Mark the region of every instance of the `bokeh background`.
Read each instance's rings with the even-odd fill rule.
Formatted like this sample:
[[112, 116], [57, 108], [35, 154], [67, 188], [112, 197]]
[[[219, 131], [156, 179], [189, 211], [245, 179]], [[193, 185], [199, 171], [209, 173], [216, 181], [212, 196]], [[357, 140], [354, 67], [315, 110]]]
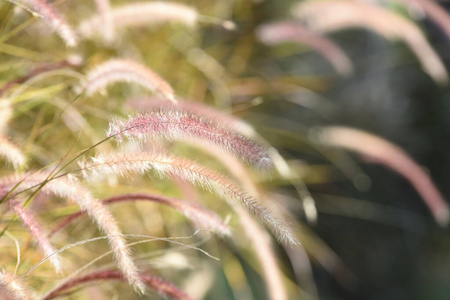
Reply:
[[[332, 75], [333, 70], [320, 55], [304, 46], [290, 43], [268, 48], [257, 43], [250, 65], [253, 71], [266, 79], [269, 86], [277, 80], [284, 80], [291, 85], [285, 91], [275, 88], [264, 96], [264, 102], [246, 115], [269, 140], [291, 157], [299, 160], [299, 164], [305, 169], [305, 179], [318, 207], [318, 220], [316, 224], [309, 224], [314, 232], [335, 252], [353, 275], [349, 276], [337, 270], [330, 273], [313, 261], [313, 273], [320, 299], [446, 299], [450, 292], [448, 286], [450, 278], [448, 229], [439, 227], [431, 218], [419, 196], [404, 179], [382, 166], [368, 163], [356, 156], [349, 156], [370, 179], [371, 184], [358, 187], [307, 142], [308, 128], [320, 125], [344, 125], [363, 129], [381, 136], [403, 148], [428, 171], [444, 195], [449, 195], [450, 191], [447, 176], [449, 161], [449, 91], [448, 86], [438, 86], [422, 70], [417, 60], [403, 43], [390, 41], [370, 30], [355, 27], [326, 35], [347, 52], [355, 68], [354, 75], [344, 79]], [[383, 7], [412, 20], [423, 32], [448, 68], [449, 38], [428, 18], [413, 19], [406, 8], [388, 0]], [[290, 8], [296, 1], [264, 1], [254, 5], [252, 21], [247, 20], [244, 26], [252, 27], [269, 21], [291, 19]], [[444, 2], [438, 2], [447, 13], [449, 5]], [[306, 222], [300, 210], [297, 216]], [[338, 153], [334, 153], [336, 161], [341, 159]], [[295, 194], [292, 190], [287, 189], [286, 193]], [[380, 19], [380, 23], [388, 21]]]

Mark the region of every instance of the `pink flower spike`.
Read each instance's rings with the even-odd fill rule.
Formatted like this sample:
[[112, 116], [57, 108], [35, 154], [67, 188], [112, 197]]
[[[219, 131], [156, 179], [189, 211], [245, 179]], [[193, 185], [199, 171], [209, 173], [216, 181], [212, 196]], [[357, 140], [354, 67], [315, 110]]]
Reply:
[[[194, 27], [198, 20], [198, 12], [193, 8], [183, 4], [166, 1], [153, 1], [149, 2], [132, 3], [117, 7], [113, 7], [110, 11], [110, 17], [116, 29], [121, 29], [146, 26], [153, 27], [169, 23], [183, 24], [189, 27]], [[80, 35], [86, 38], [92, 38], [103, 34], [103, 25], [104, 19], [102, 14], [98, 14], [82, 22], [78, 29]]]
[[108, 132], [108, 136], [116, 136], [119, 140], [124, 136], [139, 141], [144, 141], [148, 139], [161, 138], [171, 141], [188, 142], [194, 142], [198, 140], [214, 145], [248, 163], [265, 169], [271, 167], [271, 160], [263, 147], [255, 143], [242, 135], [228, 129], [228, 124], [220, 124], [205, 116], [174, 108], [176, 109], [163, 109], [132, 116], [127, 119], [117, 119], [111, 122]]
[[[4, 99], [0, 98], [0, 134], [4, 134], [7, 128], [8, 123], [10, 120], [13, 114], [13, 110], [12, 108], [11, 101], [7, 99]], [[0, 95], [2, 94], [0, 88]]]
[[10, 142], [7, 138], [1, 135], [0, 136], [0, 156], [4, 157], [7, 161], [11, 162], [15, 170], [21, 167], [24, 167], [26, 163], [26, 157], [18, 147]]
[[0, 178], [0, 198], [5, 196], [7, 192], [13, 188], [20, 182], [13, 192], [13, 195], [22, 192], [27, 189], [41, 187], [43, 192], [51, 193], [60, 197], [70, 199], [80, 206], [80, 208], [88, 213], [90, 217], [94, 220], [99, 228], [107, 234], [109, 243], [112, 249], [119, 268], [127, 280], [137, 291], [144, 292], [144, 284], [140, 281], [137, 268], [133, 261], [128, 247], [120, 229], [115, 219], [109, 211], [98, 200], [94, 198], [86, 188], [77, 182], [63, 177], [48, 181], [48, 174], [43, 172], [37, 172], [35, 173], [27, 173], [15, 176], [11, 176]]
[[36, 243], [38, 247], [45, 257], [50, 257], [50, 261], [54, 268], [57, 273], [62, 272], [62, 266], [58, 255], [53, 255], [56, 251], [48, 239], [37, 220], [15, 199], [10, 199], [8, 202], [11, 210], [17, 215], [23, 225], [29, 232]]
[[[67, 282], [52, 291], [43, 298], [43, 300], [48, 300], [53, 299], [57, 297], [63, 292], [71, 288], [76, 287], [84, 283], [89, 283], [94, 281], [117, 280], [121, 281], [125, 281], [121, 273], [117, 271], [95, 271], [90, 273], [77, 277], [71, 279]], [[141, 272], [140, 279], [144, 282], [146, 286], [153, 289], [158, 293], [163, 296], [168, 296], [176, 300], [193, 300], [177, 287], [173, 284], [161, 278], [155, 276], [147, 275]]]
[[36, 298], [31, 296], [31, 292], [25, 288], [18, 278], [2, 270], [0, 272], [0, 293], [1, 299], [6, 300], [31, 300]]
[[125, 82], [138, 84], [152, 92], [156, 92], [166, 99], [172, 102], [176, 102], [174, 91], [170, 85], [157, 74], [143, 65], [128, 59], [112, 59], [98, 66], [87, 74], [87, 80], [85, 84], [86, 94], [91, 95], [107, 86], [117, 82]]
[[[256, 255], [258, 257], [268, 294], [272, 300], [287, 300], [287, 292], [283, 284], [282, 275], [281, 271], [277, 263], [276, 255], [272, 246], [272, 242], [268, 233], [245, 209], [236, 203], [232, 208], [237, 214], [239, 222], [243, 231], [247, 237], [248, 241]], [[236, 158], [230, 154], [226, 153], [222, 153], [205, 145], [196, 144], [206, 152], [216, 158], [240, 183], [243, 188], [248, 194], [257, 199], [261, 199], [261, 194], [253, 182], [250, 175], [242, 163]]]
[[144, 174], [150, 171], [154, 171], [162, 177], [167, 177], [174, 176], [214, 192], [230, 205], [234, 205], [236, 201], [241, 204], [267, 226], [279, 241], [291, 245], [298, 245], [298, 242], [285, 224], [273, 216], [266, 208], [259, 204], [257, 200], [243, 192], [240, 188], [227, 178], [213, 171], [196, 164], [191, 161], [159, 153], [151, 152], [140, 152], [136, 153], [120, 153], [102, 154], [92, 158], [92, 162], [83, 162], [79, 164], [85, 178], [92, 179], [113, 176], [122, 176], [136, 174]]
[[114, 24], [111, 12], [111, 8], [110, 1], [108, 0], [95, 0], [95, 4], [98, 12], [98, 17], [101, 22], [100, 26], [103, 26], [103, 32], [102, 36], [105, 40], [106, 42], [110, 42], [114, 40]]
[[41, 16], [42, 16], [45, 21], [50, 24], [51, 27], [56, 30], [61, 37], [66, 43], [70, 47], [74, 47], [78, 44], [77, 37], [75, 33], [65, 19], [59, 12], [56, 8], [49, 4], [48, 4], [46, 0], [19, 0], [20, 2], [29, 7]]
[[126, 105], [135, 110], [140, 112], [149, 111], [156, 111], [165, 109], [170, 110], [177, 110], [203, 116], [210, 119], [219, 124], [227, 124], [227, 127], [249, 138], [255, 137], [256, 133], [253, 127], [240, 119], [230, 114], [228, 114], [208, 105], [193, 101], [177, 99], [177, 103], [172, 103], [158, 97], [137, 97], [128, 99], [127, 98]]

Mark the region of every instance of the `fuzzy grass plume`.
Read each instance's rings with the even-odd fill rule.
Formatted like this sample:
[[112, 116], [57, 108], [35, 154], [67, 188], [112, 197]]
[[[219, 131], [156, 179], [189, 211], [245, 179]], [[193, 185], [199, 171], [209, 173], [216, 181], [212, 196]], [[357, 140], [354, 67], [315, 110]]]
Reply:
[[109, 0], [95, 0], [94, 3], [95, 1], [96, 8], [98, 12], [98, 18], [100, 18], [101, 19], [100, 26], [103, 26], [103, 32], [102, 36], [105, 40], [108, 43], [114, 40], [114, 35], [115, 27], [111, 13], [111, 5]]
[[14, 169], [17, 169], [26, 165], [26, 158], [25, 156], [20, 149], [20, 148], [13, 144], [4, 136], [0, 135], [0, 156], [3, 157], [9, 162], [13, 165]]
[[136, 153], [121, 153], [101, 154], [92, 158], [90, 162], [81, 162], [80, 166], [85, 178], [91, 179], [102, 178], [106, 176], [123, 176], [135, 174], [143, 174], [150, 171], [154, 171], [162, 177], [175, 176], [211, 191], [215, 192], [225, 201], [232, 204], [231, 200], [238, 201], [249, 211], [265, 224], [279, 241], [294, 245], [298, 244], [295, 238], [290, 231], [283, 223], [272, 216], [267, 209], [258, 204], [257, 200], [245, 193], [231, 181], [225, 177], [213, 171], [198, 165], [193, 162], [164, 154], [153, 152], [140, 152]]
[[20, 281], [17, 277], [2, 270], [0, 272], [0, 299], [5, 300], [30, 300], [34, 299], [31, 294], [31, 293]]
[[117, 82], [122, 82], [135, 83], [152, 92], [157, 93], [166, 99], [175, 102], [175, 97], [174, 92], [171, 86], [157, 74], [143, 65], [132, 60], [126, 59], [113, 59], [97, 66], [87, 74], [87, 80], [85, 84], [86, 95], [91, 95], [107, 86]]
[[[121, 29], [144, 26], [153, 27], [169, 23], [183, 24], [189, 27], [193, 27], [197, 24], [198, 12], [193, 8], [183, 4], [166, 1], [153, 1], [149, 2], [133, 3], [111, 8], [109, 12], [111, 20], [116, 29]], [[78, 30], [81, 36], [88, 38], [92, 38], [103, 34], [104, 23], [104, 16], [100, 14], [92, 17], [82, 22], [79, 26]]]
[[64, 17], [56, 8], [51, 5], [45, 0], [19, 0], [18, 2], [23, 4], [28, 7], [29, 7], [46, 21], [61, 37], [66, 43], [70, 47], [75, 47], [78, 43], [78, 39], [76, 34], [69, 24], [66, 21]]
[[13, 108], [12, 110], [11, 100], [3, 98], [0, 98], [0, 134], [2, 134], [6, 131], [8, 123], [10, 120], [13, 114]]
[[[265, 281], [268, 294], [271, 300], [286, 300], [288, 296], [282, 280], [282, 273], [278, 265], [275, 253], [272, 247], [272, 242], [268, 233], [249, 213], [236, 203], [232, 208], [237, 213], [241, 227], [259, 260], [262, 270], [262, 274]], [[215, 158], [233, 175], [235, 179], [239, 181], [244, 190], [250, 195], [256, 199], [260, 199], [262, 195], [252, 180], [251, 176], [242, 163], [232, 155], [227, 153], [221, 153], [215, 149], [205, 145], [199, 147], [207, 153], [211, 155]]]
[[8, 202], [10, 208], [17, 216], [23, 225], [28, 231], [37, 245], [38, 247], [45, 257], [50, 257], [50, 261], [54, 269], [58, 273], [62, 271], [62, 266], [58, 255], [52, 255], [57, 251], [50, 242], [47, 236], [42, 227], [38, 222], [33, 215], [26, 210], [18, 200], [14, 199], [10, 199]]
[[256, 133], [253, 127], [242, 120], [230, 114], [226, 113], [207, 105], [198, 102], [179, 99], [174, 103], [166, 101], [160, 97], [135, 97], [127, 99], [126, 104], [128, 106], [139, 112], [150, 111], [156, 111], [165, 109], [170, 110], [176, 110], [196, 115], [200, 115], [212, 120], [219, 124], [227, 124], [227, 128], [228, 128], [249, 138], [255, 137]]
[[128, 247], [114, 218], [108, 210], [103, 206], [101, 202], [91, 196], [90, 192], [80, 184], [72, 180], [62, 177], [56, 179], [50, 180], [48, 173], [38, 172], [0, 178], [0, 187], [5, 194], [0, 196], [4, 197], [8, 191], [14, 188], [11, 197], [28, 189], [40, 187], [43, 192], [54, 194], [60, 197], [70, 199], [79, 205], [82, 210], [86, 211], [89, 215], [108, 236], [110, 245], [114, 252], [119, 268], [128, 282], [140, 292], [144, 292], [144, 286], [138, 275], [138, 271], [129, 253]]
[[111, 122], [108, 132], [108, 136], [114, 136], [120, 140], [123, 137], [141, 141], [153, 138], [162, 138], [172, 141], [187, 141], [189, 142], [199, 140], [212, 144], [252, 165], [263, 168], [267, 168], [271, 166], [271, 161], [264, 148], [250, 140], [242, 135], [228, 129], [225, 124], [220, 124], [211, 119], [206, 116], [178, 109], [161, 109], [142, 114], [137, 114], [126, 119], [117, 119]]
[[[107, 270], [109, 271], [94, 271], [90, 273], [73, 278], [56, 289], [53, 290], [42, 298], [42, 300], [49, 300], [57, 297], [69, 289], [77, 287], [82, 284], [94, 282], [100, 282], [108, 280], [112, 280], [125, 281], [122, 274], [117, 271]], [[168, 296], [176, 300], [193, 300], [190, 297], [173, 284], [159, 277], [148, 275], [140, 272], [140, 280], [148, 287], [154, 290], [159, 294], [164, 297]]]

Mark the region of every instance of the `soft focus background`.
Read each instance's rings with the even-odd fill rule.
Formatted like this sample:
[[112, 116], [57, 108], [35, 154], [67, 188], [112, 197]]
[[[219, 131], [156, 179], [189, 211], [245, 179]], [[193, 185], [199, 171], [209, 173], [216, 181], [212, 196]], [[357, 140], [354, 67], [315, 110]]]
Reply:
[[[66, 49], [60, 39], [29, 14], [7, 1], [0, 1], [0, 81], [5, 83], [25, 74], [36, 64], [56, 62], [74, 56], [81, 57], [83, 62], [75, 71], [83, 74], [95, 65], [112, 57], [132, 57], [145, 63], [171, 83], [180, 97], [208, 104], [246, 120], [287, 159], [308, 187], [318, 212], [317, 219], [307, 217], [295, 186], [270, 173], [254, 175], [262, 190], [277, 204], [291, 211], [299, 222], [297, 231], [312, 264], [312, 276], [302, 255], [291, 254], [297, 250], [275, 246], [291, 299], [448, 299], [450, 294], [450, 232], [436, 223], [421, 198], [405, 179], [383, 166], [371, 163], [352, 153], [319, 145], [310, 139], [311, 129], [329, 125], [347, 125], [374, 133], [398, 145], [427, 170], [443, 195], [450, 196], [448, 173], [450, 169], [450, 85], [436, 83], [424, 70], [410, 48], [400, 41], [386, 38], [369, 29], [359, 28], [344, 29], [324, 35], [341, 48], [353, 65], [353, 74], [341, 77], [318, 52], [302, 43], [290, 42], [267, 46], [256, 37], [262, 25], [275, 21], [293, 21], [291, 8], [300, 1], [267, 0], [253, 1], [242, 0], [226, 1], [181, 1], [196, 7], [201, 14], [235, 22], [238, 28], [230, 31], [216, 24], [201, 23], [194, 30], [178, 26], [164, 26], [157, 29], [141, 28], [128, 32], [116, 45], [105, 45], [97, 41], [85, 41], [75, 50]], [[63, 156], [78, 138], [77, 148], [87, 147], [102, 138], [111, 115], [127, 113], [126, 99], [143, 94], [139, 88], [121, 85], [108, 89], [108, 96], [77, 97], [77, 80], [73, 77], [50, 77], [40, 81], [20, 94], [10, 129], [30, 156], [32, 167], [47, 165]], [[188, 241], [220, 257], [220, 262], [209, 260], [195, 251], [160, 251], [173, 246], [160, 242], [135, 248], [149, 268], [183, 287], [196, 285], [205, 299], [267, 299], [257, 262], [240, 234], [237, 242], [195, 237]], [[136, 206], [111, 208], [127, 231], [159, 236], [189, 236], [192, 232], [185, 220], [171, 210], [154, 206]], [[446, 67], [450, 70], [450, 38], [420, 10], [420, 1], [381, 1], [367, 1], [409, 20], [423, 33]], [[92, 1], [55, 1], [73, 25], [95, 12]], [[71, 131], [55, 113], [69, 102], [89, 123], [78, 140], [79, 127]], [[59, 246], [95, 235], [92, 224], [86, 218], [55, 240]], [[78, 209], [54, 201], [53, 207], [34, 201], [35, 208], [49, 224], [56, 224], [57, 218]], [[144, 188], [174, 196], [180, 195], [176, 185], [157, 180]], [[45, 282], [61, 278], [39, 269], [28, 281], [35, 287], [45, 288]], [[70, 252], [76, 258], [88, 262], [89, 250], [99, 255], [107, 250], [106, 242], [99, 247], [91, 245], [84, 250]], [[13, 249], [10, 242], [1, 252], [1, 266], [15, 264]], [[119, 185], [118, 190], [125, 192], [135, 191], [133, 187], [149, 183], [138, 179], [129, 184]], [[107, 183], [94, 187], [97, 194], [111, 195]], [[220, 213], [225, 205], [208, 200], [208, 208]], [[68, 299], [83, 299], [98, 292], [95, 287], [88, 294], [76, 293]], [[107, 299], [116, 294], [119, 287], [105, 285]], [[20, 238], [27, 239], [18, 224], [14, 231]], [[448, 2], [437, 2], [448, 13]], [[142, 253], [155, 253], [151, 261]], [[128, 1], [111, 1], [114, 6]], [[380, 24], [389, 24], [389, 20], [379, 19]], [[196, 152], [193, 157], [203, 159], [202, 155]], [[129, 292], [124, 285], [121, 292]]]
[[[327, 35], [342, 48], [354, 64], [355, 74], [344, 80], [332, 75], [332, 69], [316, 52], [292, 43], [269, 48], [256, 44], [251, 66], [254, 72], [264, 77], [270, 83], [280, 79], [290, 83], [289, 89], [274, 89], [264, 96], [264, 103], [248, 113], [248, 117], [266, 137], [305, 167], [305, 179], [314, 198], [319, 212], [317, 224], [309, 224], [311, 228], [341, 259], [352, 274], [351, 279], [339, 272], [329, 273], [313, 262], [314, 279], [321, 299], [446, 299], [450, 292], [448, 284], [450, 280], [448, 229], [439, 227], [431, 218], [421, 199], [406, 181], [383, 166], [367, 163], [351, 155], [364, 173], [370, 178], [371, 186], [356, 186], [305, 140], [310, 126], [336, 124], [357, 127], [382, 136], [402, 147], [418, 162], [426, 168], [444, 195], [450, 195], [447, 172], [449, 165], [449, 86], [438, 86], [423, 72], [417, 60], [403, 43], [390, 41], [372, 31], [364, 29], [348, 29]], [[450, 44], [449, 38], [429, 19], [410, 17], [408, 9], [393, 1], [388, 1], [382, 6], [410, 19], [420, 28], [448, 68]], [[296, 1], [264, 1], [254, 5], [254, 25], [274, 20], [291, 19], [289, 9]], [[446, 2], [438, 2], [448, 12]], [[411, 6], [415, 1], [404, 1]], [[379, 19], [380, 24], [389, 21]], [[340, 160], [338, 153], [334, 159]]]

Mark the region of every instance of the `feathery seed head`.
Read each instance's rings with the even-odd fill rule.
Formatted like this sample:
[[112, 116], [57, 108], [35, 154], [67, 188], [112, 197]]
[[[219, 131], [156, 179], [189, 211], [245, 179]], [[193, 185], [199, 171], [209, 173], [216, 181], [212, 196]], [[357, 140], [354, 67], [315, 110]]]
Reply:
[[2, 297], [2, 299], [11, 300], [29, 300], [34, 299], [31, 294], [23, 285], [18, 278], [8, 273], [3, 270], [0, 270], [0, 294]]
[[26, 157], [18, 147], [10, 142], [9, 141], [6, 137], [0, 135], [0, 156], [1, 156], [5, 157], [7, 161], [11, 162], [14, 168], [17, 169], [26, 165]]
[[131, 139], [142, 141], [153, 138], [162, 138], [171, 141], [186, 141], [190, 142], [198, 140], [214, 145], [230, 153], [244, 161], [258, 167], [267, 168], [271, 166], [271, 161], [264, 148], [242, 135], [228, 129], [224, 126], [205, 116], [193, 113], [175, 109], [160, 109], [148, 113], [131, 116], [127, 119], [117, 119], [111, 122], [108, 132], [108, 136], [113, 136], [117, 135], [119, 140], [124, 136]]
[[178, 99], [176, 105], [158, 97], [138, 97], [134, 98], [127, 99], [127, 105], [136, 110], [141, 111], [156, 111], [165, 109], [170, 110], [175, 110], [202, 116], [210, 119], [219, 124], [223, 124], [227, 127], [249, 138], [253, 138], [256, 134], [255, 130], [248, 124], [232, 115], [226, 113], [207, 105], [198, 102], [182, 100]]
[[57, 9], [52, 6], [53, 5], [48, 4], [46, 0], [20, 0], [23, 4], [29, 6], [41, 16], [57, 32], [66, 43], [70, 47], [75, 47], [78, 43], [78, 39], [76, 34], [71, 27]]
[[52, 255], [57, 251], [50, 242], [46, 234], [38, 222], [33, 215], [26, 210], [16, 199], [10, 199], [8, 203], [10, 208], [17, 216], [20, 220], [24, 227], [28, 230], [38, 247], [45, 257], [50, 257], [50, 261], [54, 268], [57, 273], [62, 272], [62, 266], [58, 255]]
[[[153, 2], [134, 3], [112, 8], [109, 12], [109, 16], [116, 29], [123, 29], [133, 27], [137, 27], [146, 26], [153, 27], [169, 23], [181, 24], [189, 27], [193, 27], [197, 24], [198, 12], [193, 8], [183, 4], [166, 1], [151, 1]], [[78, 29], [80, 35], [86, 38], [91, 38], [95, 36], [103, 34], [103, 27], [104, 17], [101, 15], [95, 15], [91, 18], [82, 22]]]
[[91, 218], [96, 222], [98, 227], [104, 231], [108, 235], [110, 245], [113, 251], [118, 264], [119, 268], [129, 283], [139, 291], [144, 292], [144, 285], [139, 278], [137, 269], [129, 253], [129, 249], [114, 218], [108, 210], [98, 200], [91, 196], [90, 192], [80, 184], [76, 182], [63, 177], [53, 179], [49, 178], [49, 173], [37, 172], [5, 177], [0, 179], [0, 183], [1, 191], [4, 191], [4, 195], [20, 182], [21, 182], [14, 192], [14, 194], [34, 187], [41, 187], [42, 191], [54, 194], [63, 198], [69, 198], [79, 205], [82, 210], [86, 211]]
[[7, 125], [12, 116], [13, 111], [11, 105], [11, 101], [7, 99], [1, 99], [0, 97], [0, 134], [4, 133], [7, 127]]
[[113, 59], [99, 65], [87, 74], [87, 80], [85, 84], [86, 95], [91, 95], [113, 83], [120, 82], [137, 83], [148, 90], [159, 94], [163, 97], [173, 102], [176, 102], [175, 96], [172, 87], [157, 74], [143, 65], [132, 60], [126, 59]]
[[[106, 270], [108, 271], [95, 271], [76, 277], [72, 278], [66, 282], [51, 291], [43, 297], [43, 300], [47, 300], [55, 298], [63, 292], [68, 289], [89, 282], [93, 281], [108, 280], [117, 280], [124, 281], [123, 274], [117, 271]], [[158, 277], [140, 273], [139, 276], [140, 280], [148, 287], [153, 289], [161, 295], [165, 296], [169, 296], [176, 300], [192, 300], [192, 298], [190, 297], [173, 284], [163, 279]]]
[[257, 200], [248, 195], [231, 181], [225, 177], [213, 171], [198, 165], [190, 161], [171, 156], [165, 155], [161, 153], [147, 152], [141, 152], [137, 153], [121, 153], [103, 154], [99, 155], [90, 163], [85, 163], [83, 167], [88, 179], [93, 177], [118, 175], [122, 176], [136, 173], [141, 174], [150, 171], [154, 171], [160, 176], [164, 177], [175, 176], [211, 191], [215, 192], [224, 200], [228, 202], [232, 200], [238, 201], [248, 210], [268, 226], [271, 231], [279, 241], [294, 245], [298, 243], [288, 228], [283, 223], [272, 216], [268, 210], [259, 204]]
[[102, 35], [105, 41], [105, 42], [109, 43], [113, 41], [115, 37], [114, 32], [115, 31], [113, 19], [111, 13], [111, 8], [110, 1], [108, 0], [95, 0], [96, 10], [97, 8], [98, 14], [98, 18], [102, 20], [101, 24], [103, 27], [103, 35]]

